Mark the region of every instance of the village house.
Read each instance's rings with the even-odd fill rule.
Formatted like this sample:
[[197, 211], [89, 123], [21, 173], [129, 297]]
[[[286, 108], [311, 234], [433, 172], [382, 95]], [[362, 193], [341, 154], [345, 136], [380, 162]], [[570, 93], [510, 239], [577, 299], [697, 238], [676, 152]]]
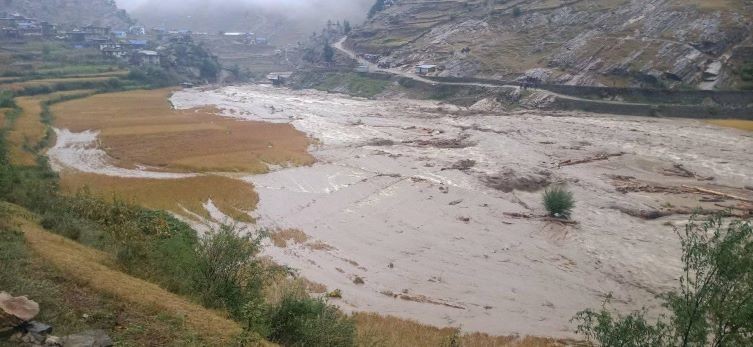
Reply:
[[147, 50], [139, 50], [134, 54], [133, 59], [134, 64], [142, 66], [149, 65], [160, 65], [161, 61], [159, 53], [155, 51]]
[[93, 26], [95, 25], [90, 25], [83, 27], [81, 31], [93, 36], [109, 36], [111, 31], [111, 28], [107, 27]]
[[129, 40], [127, 43], [128, 46], [133, 49], [142, 49], [147, 47], [148, 43], [148, 41], [146, 40]]
[[421, 64], [423, 65], [418, 65], [414, 68], [416, 68], [416, 74], [423, 75], [425, 75], [436, 72], [437, 68], [437, 65], [427, 64]]
[[100, 51], [104, 51], [106, 49], [123, 49], [122, 44], [113, 41], [109, 41], [107, 42], [99, 43], [99, 45], [98, 47]]
[[128, 51], [122, 48], [118, 47], [119, 48], [105, 48], [101, 50], [103, 56], [107, 58], [122, 59], [128, 56]]
[[131, 26], [128, 30], [131, 35], [142, 36], [146, 35], [146, 29], [142, 26]]

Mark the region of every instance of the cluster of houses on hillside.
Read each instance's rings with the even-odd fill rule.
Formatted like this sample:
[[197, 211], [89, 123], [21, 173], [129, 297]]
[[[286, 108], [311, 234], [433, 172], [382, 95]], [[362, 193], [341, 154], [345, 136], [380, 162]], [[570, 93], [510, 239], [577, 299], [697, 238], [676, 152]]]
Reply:
[[[38, 39], [55, 40], [65, 42], [76, 48], [94, 48], [99, 50], [104, 57], [121, 60], [126, 60], [133, 64], [140, 65], [160, 65], [161, 61], [159, 53], [153, 50], [149, 50], [150, 43], [147, 37], [147, 30], [142, 26], [132, 26], [125, 30], [113, 30], [109, 27], [92, 25], [79, 26], [69, 30], [59, 29], [53, 24], [35, 19], [16, 13], [12, 14], [0, 13], [0, 40], [25, 41]], [[157, 28], [153, 30], [160, 40], [165, 39], [171, 41], [191, 40], [191, 31], [162, 31]]]
[[0, 13], [0, 36], [8, 38], [39, 37], [52, 37], [55, 33], [55, 26], [45, 21], [39, 21], [17, 13], [12, 14], [4, 13]]

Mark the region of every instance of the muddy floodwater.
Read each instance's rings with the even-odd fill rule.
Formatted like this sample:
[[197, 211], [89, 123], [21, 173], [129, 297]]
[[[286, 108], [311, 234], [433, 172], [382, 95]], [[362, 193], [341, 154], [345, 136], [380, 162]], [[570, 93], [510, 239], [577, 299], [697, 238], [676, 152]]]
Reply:
[[[298, 270], [306, 279], [343, 291], [336, 303], [346, 310], [372, 311], [439, 325], [498, 334], [514, 333], [550, 336], [572, 336], [574, 327], [569, 321], [578, 310], [598, 306], [610, 292], [617, 308], [657, 310], [654, 296], [672, 287], [681, 268], [678, 239], [673, 227], [682, 227], [693, 207], [717, 208], [732, 207], [753, 195], [745, 186], [753, 186], [753, 139], [750, 133], [722, 128], [692, 120], [629, 117], [533, 110], [491, 111], [488, 102], [469, 108], [415, 100], [368, 100], [316, 91], [296, 91], [265, 86], [241, 86], [207, 90], [194, 89], [177, 92], [170, 99], [176, 109], [216, 108], [223, 117], [290, 124], [313, 139], [309, 151], [317, 162], [308, 166], [271, 165], [270, 173], [242, 175], [242, 180], [252, 184], [260, 199], [252, 214], [258, 226], [273, 230], [297, 229], [306, 234], [283, 247], [270, 245], [264, 251], [278, 262]], [[566, 184], [577, 200], [572, 222], [562, 223], [546, 218], [540, 194], [547, 185]], [[50, 154], [55, 164], [76, 167], [89, 172], [105, 168], [101, 153], [91, 152], [98, 162], [83, 166], [67, 153], [65, 143], [91, 143], [92, 132], [72, 137], [59, 129], [59, 144]], [[224, 218], [209, 202], [206, 206], [214, 220]], [[707, 195], [703, 191], [724, 193], [741, 199]], [[111, 173], [138, 176], [135, 172], [108, 169]]]

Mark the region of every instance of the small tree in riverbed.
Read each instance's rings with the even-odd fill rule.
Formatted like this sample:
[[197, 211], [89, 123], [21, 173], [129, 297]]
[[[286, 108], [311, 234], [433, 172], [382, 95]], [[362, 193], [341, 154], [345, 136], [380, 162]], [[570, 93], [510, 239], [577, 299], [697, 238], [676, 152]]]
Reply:
[[600, 311], [586, 310], [578, 313], [574, 320], [580, 323], [576, 331], [584, 335], [590, 340], [602, 346], [753, 346], [753, 227], [750, 222], [737, 221], [727, 222], [720, 217], [714, 217], [701, 224], [691, 221], [682, 232], [678, 232], [682, 246], [683, 273], [679, 279], [679, 289], [660, 296], [669, 314], [661, 317], [653, 325], [647, 321], [644, 312], [635, 312], [625, 316], [614, 316], [604, 307]]
[[572, 210], [575, 204], [575, 201], [572, 193], [562, 186], [554, 186], [546, 189], [543, 195], [544, 205], [550, 216], [557, 218], [564, 218], [569, 219], [572, 213]]

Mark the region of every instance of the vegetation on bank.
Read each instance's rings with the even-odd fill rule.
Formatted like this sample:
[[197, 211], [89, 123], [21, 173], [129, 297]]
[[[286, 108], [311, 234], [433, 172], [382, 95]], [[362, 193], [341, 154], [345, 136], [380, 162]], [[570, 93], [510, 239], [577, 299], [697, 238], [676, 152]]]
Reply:
[[[23, 213], [6, 203], [0, 202], [0, 287], [4, 291], [26, 295], [38, 302], [42, 308], [37, 320], [53, 325], [57, 337], [90, 329], [109, 329], [114, 340], [119, 345], [139, 346], [144, 345], [185, 346], [202, 346], [207, 344], [196, 331], [186, 325], [183, 318], [156, 309], [131, 305], [118, 298], [89, 289], [41, 259], [29, 246], [22, 232], [11, 221], [14, 214]], [[15, 343], [6, 343], [4, 336], [0, 341], [0, 346], [15, 346]], [[110, 329], [118, 325], [119, 329]]]
[[577, 331], [601, 346], [753, 346], [753, 223], [736, 220], [724, 220], [718, 216], [703, 222], [692, 221], [679, 234], [682, 247], [683, 272], [679, 279], [678, 289], [659, 296], [667, 313], [653, 321], [648, 318], [646, 312], [634, 312], [627, 315], [615, 315], [605, 307], [599, 310], [584, 310], [573, 319], [579, 324]]

